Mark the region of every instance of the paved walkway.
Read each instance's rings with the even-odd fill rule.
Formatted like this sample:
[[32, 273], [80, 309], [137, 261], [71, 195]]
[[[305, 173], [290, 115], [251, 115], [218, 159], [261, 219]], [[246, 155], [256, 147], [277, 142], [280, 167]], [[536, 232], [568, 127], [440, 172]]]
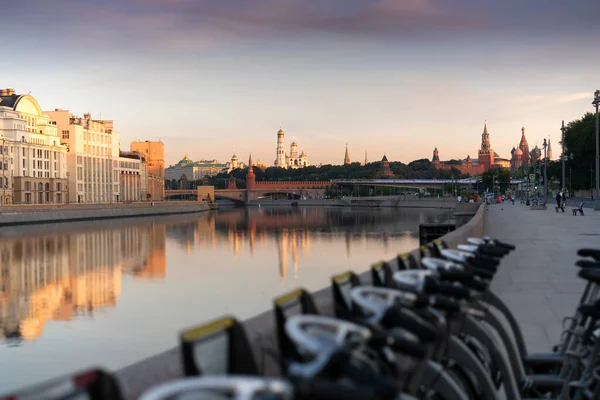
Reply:
[[583, 247], [593, 247], [600, 248], [600, 212], [586, 209], [585, 216], [572, 216], [571, 208], [567, 208], [566, 213], [556, 213], [551, 202], [547, 210], [533, 211], [528, 207], [517, 202], [513, 205], [506, 203], [489, 205], [484, 228], [487, 235], [515, 244], [518, 248], [503, 261], [493, 283], [492, 288], [506, 303], [515, 315], [523, 331], [528, 348], [531, 352], [546, 351], [559, 341], [562, 328], [562, 318], [567, 315], [571, 315], [579, 299], [584, 287], [583, 281], [577, 277], [578, 268], [573, 265], [578, 258], [576, 250]]

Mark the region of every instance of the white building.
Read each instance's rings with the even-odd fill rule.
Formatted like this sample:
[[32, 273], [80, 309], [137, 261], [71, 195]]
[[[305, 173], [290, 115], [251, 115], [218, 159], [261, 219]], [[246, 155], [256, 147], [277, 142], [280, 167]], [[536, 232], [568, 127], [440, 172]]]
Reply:
[[201, 180], [206, 176], [214, 176], [224, 171], [228, 171], [230, 167], [230, 163], [222, 163], [216, 160], [202, 160], [195, 162], [190, 159], [187, 155], [176, 164], [164, 169], [165, 180], [172, 181], [184, 180], [191, 181]]
[[274, 167], [289, 168], [300, 168], [310, 166], [310, 163], [303, 149], [300, 155], [299, 153], [298, 155], [297, 144], [294, 139], [290, 146], [290, 151], [289, 155], [285, 153], [284, 135], [285, 135], [281, 127], [277, 133], [277, 156], [274, 162]]
[[121, 151], [119, 159], [120, 185], [120, 193], [122, 201], [145, 201], [148, 192], [147, 183], [147, 164], [142, 156], [136, 152], [125, 152]]
[[120, 200], [119, 145], [119, 134], [113, 130], [113, 120], [94, 120], [89, 113], [84, 114], [83, 118], [72, 115], [68, 110], [56, 109], [52, 111], [45, 112], [55, 124], [61, 136], [61, 143], [69, 147], [67, 161], [69, 188], [69, 202], [111, 202]]
[[21, 95], [15, 94], [14, 89], [0, 89], [0, 166], [1, 170], [0, 187], [0, 204], [18, 203], [37, 204], [65, 202], [68, 192], [67, 179], [67, 147], [61, 144], [61, 140], [56, 125], [41, 109], [37, 101], [30, 95]]

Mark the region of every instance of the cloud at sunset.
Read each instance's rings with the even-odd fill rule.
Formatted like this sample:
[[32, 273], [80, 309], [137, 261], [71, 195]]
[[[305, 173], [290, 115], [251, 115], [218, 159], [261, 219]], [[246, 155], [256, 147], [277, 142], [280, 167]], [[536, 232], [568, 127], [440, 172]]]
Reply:
[[89, 111], [115, 120], [125, 148], [128, 140], [161, 138], [165, 142], [168, 162], [179, 160], [185, 151], [193, 158], [229, 158], [233, 141], [238, 155], [250, 152], [270, 163], [274, 157], [274, 135], [281, 120], [290, 139], [294, 134], [313, 162], [340, 162], [347, 141], [356, 160], [366, 150], [404, 161], [429, 156], [435, 144], [446, 158], [473, 155], [479, 144], [483, 120], [488, 119], [494, 148], [503, 156], [513, 144], [522, 124], [540, 138], [556, 129], [556, 120], [577, 118], [590, 109], [591, 93], [600, 85], [596, 79], [600, 58], [593, 49], [599, 33], [600, 1], [528, 0], [255, 0], [22, 0], [2, 5], [7, 35], [6, 49], [14, 56], [3, 65], [0, 86], [32, 92], [46, 110], [61, 106], [80, 114]]

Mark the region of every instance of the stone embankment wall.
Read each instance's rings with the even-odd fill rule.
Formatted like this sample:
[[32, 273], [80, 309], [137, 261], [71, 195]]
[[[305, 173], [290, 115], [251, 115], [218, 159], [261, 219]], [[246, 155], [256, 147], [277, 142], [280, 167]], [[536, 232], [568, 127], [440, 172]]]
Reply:
[[[180, 353], [177, 347], [164, 352], [118, 371], [117, 377], [127, 399], [136, 399], [146, 389], [157, 384], [183, 376]], [[273, 311], [268, 310], [248, 320], [244, 324], [250, 341], [253, 345], [256, 358], [265, 375], [272, 376], [279, 375], [279, 368], [277, 360], [278, 347], [275, 332], [275, 325]], [[465, 242], [468, 237], [482, 237], [484, 229], [486, 206], [481, 204], [472, 219], [454, 231], [446, 235], [442, 238], [452, 247]], [[333, 302], [331, 288], [328, 286], [313, 293], [316, 305], [322, 314], [333, 315]], [[361, 282], [370, 283], [371, 277], [370, 272], [365, 265], [366, 271], [354, 271], [360, 274]], [[393, 269], [397, 269], [397, 259], [389, 261]], [[419, 259], [419, 250], [415, 249], [411, 253]], [[179, 332], [174, 330], [173, 334], [174, 340]], [[326, 285], [330, 282], [322, 282]], [[206, 321], [197, 321], [201, 323]]]
[[203, 202], [182, 202], [171, 201], [165, 202], [122, 203], [102, 204], [75, 204], [53, 205], [27, 205], [0, 207], [0, 226], [34, 224], [103, 219], [137, 217], [157, 215], [190, 213], [205, 211], [210, 208]]

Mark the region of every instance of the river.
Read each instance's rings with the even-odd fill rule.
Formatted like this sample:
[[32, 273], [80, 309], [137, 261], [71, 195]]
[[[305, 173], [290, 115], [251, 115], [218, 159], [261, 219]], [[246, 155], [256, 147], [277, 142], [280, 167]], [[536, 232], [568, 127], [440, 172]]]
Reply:
[[327, 285], [331, 275], [348, 270], [365, 271], [371, 263], [417, 248], [418, 223], [432, 220], [441, 211], [432, 209], [266, 208], [237, 208], [197, 214], [0, 228], [0, 393], [92, 366], [118, 369], [176, 345], [178, 332], [183, 328], [229, 313], [244, 319], [270, 308], [274, 297], [298, 287], [316, 290]]

